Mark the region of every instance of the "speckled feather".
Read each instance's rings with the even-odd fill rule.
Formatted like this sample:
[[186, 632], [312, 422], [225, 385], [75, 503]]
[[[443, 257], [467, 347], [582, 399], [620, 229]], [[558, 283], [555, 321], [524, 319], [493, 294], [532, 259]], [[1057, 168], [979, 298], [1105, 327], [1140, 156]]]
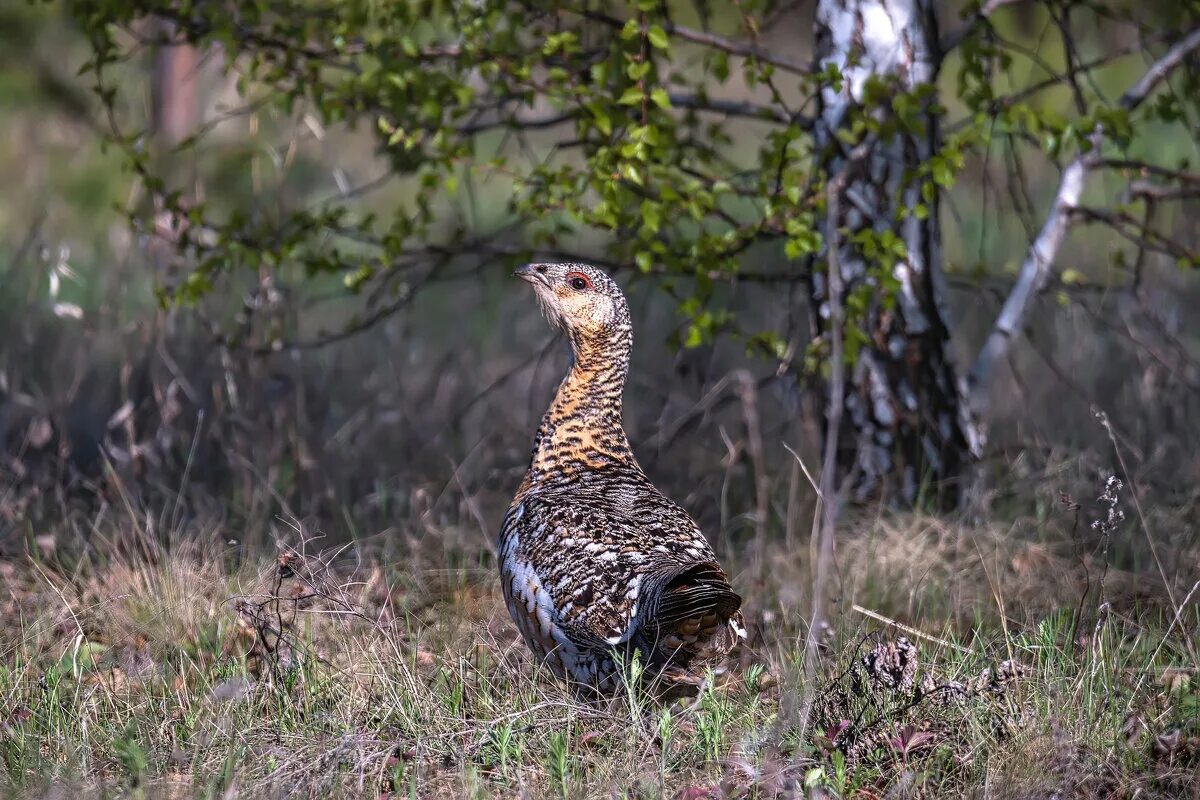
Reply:
[[638, 650], [649, 674], [672, 686], [697, 684], [707, 668], [717, 666], [743, 634], [739, 609], [741, 601], [695, 522], [651, 483], [632, 454], [621, 421], [621, 402], [633, 339], [628, 307], [619, 287], [600, 270], [580, 264], [536, 264], [517, 271], [532, 284], [549, 319], [567, 332], [575, 360], [536, 432], [530, 466], [503, 523], [498, 546], [506, 605], [530, 648], [558, 674], [605, 693], [619, 686], [618, 659]]

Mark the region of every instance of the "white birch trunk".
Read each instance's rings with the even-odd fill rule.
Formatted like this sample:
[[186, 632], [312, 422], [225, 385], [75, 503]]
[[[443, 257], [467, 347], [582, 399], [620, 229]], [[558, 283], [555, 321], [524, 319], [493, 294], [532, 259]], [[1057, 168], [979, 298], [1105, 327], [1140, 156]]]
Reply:
[[[901, 214], [922, 204], [920, 181], [913, 179], [914, 169], [932, 156], [937, 142], [936, 119], [925, 114], [925, 131], [876, 141], [860, 164], [851, 164], [839, 207], [839, 219], [827, 221], [844, 229], [835, 259], [824, 259], [839, 264], [845, 298], [866, 290], [870, 298], [865, 316], [847, 319], [846, 325], [861, 327], [867, 341], [847, 371], [841, 439], [837, 462], [840, 475], [859, 501], [878, 494], [909, 505], [926, 486], [948, 504], [956, 500], [963, 471], [982, 444], [975, 423], [967, 416], [960, 381], [951, 360], [949, 332], [943, 302], [937, 200], [926, 204], [928, 215]], [[938, 68], [934, 0], [820, 0], [816, 11], [817, 56], [822, 66], [837, 65], [844, 79], [842, 86], [823, 89], [815, 133], [820, 168], [831, 178], [846, 169], [850, 146], [838, 140], [836, 132], [850, 123], [869, 79], [878, 75], [894, 81], [898, 92], [935, 82]], [[891, 230], [904, 240], [908, 251], [890, 276], [898, 287], [894, 304], [887, 302], [886, 276], [852, 242], [854, 232]], [[814, 269], [810, 288], [816, 336], [824, 336], [828, 325], [827, 274]], [[827, 228], [825, 242], [834, 241]]]

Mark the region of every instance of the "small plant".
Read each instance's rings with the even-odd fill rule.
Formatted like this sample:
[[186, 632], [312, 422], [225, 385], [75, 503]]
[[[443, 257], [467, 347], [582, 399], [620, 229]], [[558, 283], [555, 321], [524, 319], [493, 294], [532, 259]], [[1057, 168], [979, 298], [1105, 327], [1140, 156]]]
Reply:
[[509, 775], [511, 766], [520, 760], [521, 749], [522, 745], [520, 738], [516, 733], [513, 723], [505, 722], [490, 729], [487, 735], [487, 743], [485, 749], [487, 753], [486, 761], [498, 765], [502, 774]]
[[700, 745], [705, 759], [715, 763], [719, 760], [724, 750], [729, 721], [729, 706], [731, 699], [727, 693], [714, 691], [709, 679], [700, 698], [699, 708], [695, 716], [695, 723]]
[[130, 786], [135, 787], [141, 785], [149, 764], [149, 756], [140, 739], [139, 733], [134, 723], [130, 722], [118, 738], [113, 740], [113, 751], [120, 763], [126, 778]]
[[552, 732], [547, 742], [546, 766], [551, 784], [563, 798], [570, 797], [568, 790], [571, 779], [571, 772], [568, 735], [562, 731]]

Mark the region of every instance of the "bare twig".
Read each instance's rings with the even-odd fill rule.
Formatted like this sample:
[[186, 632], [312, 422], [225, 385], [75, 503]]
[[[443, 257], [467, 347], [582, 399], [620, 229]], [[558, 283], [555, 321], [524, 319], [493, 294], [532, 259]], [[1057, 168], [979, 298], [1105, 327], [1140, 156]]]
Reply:
[[[805, 75], [811, 72], [811, 64], [788, 59], [745, 42], [733, 40], [708, 31], [702, 31], [668, 22], [662, 26], [666, 33], [687, 41], [743, 58], [753, 59], [793, 73]], [[599, 11], [583, 9], [563, 9], [578, 14], [585, 18], [617, 28], [625, 26], [624, 20]]]
[[962, 653], [971, 653], [969, 649], [950, 641], [928, 634], [899, 622], [896, 620], [879, 613], [856, 604], [851, 604], [851, 610], [916, 637]]
[[988, 0], [977, 13], [972, 16], [961, 26], [945, 36], [938, 42], [939, 52], [943, 55], [955, 49], [981, 25], [985, 24], [994, 13], [1002, 7], [1016, 3], [1021, 0]]
[[830, 346], [827, 414], [822, 469], [819, 480], [818, 503], [819, 513], [814, 515], [813, 538], [817, 540], [817, 557], [814, 571], [811, 615], [805, 646], [803, 692], [800, 711], [800, 731], [802, 738], [807, 730], [815, 698], [815, 673], [820, 631], [824, 622], [824, 598], [833, 563], [834, 533], [839, 507], [839, 488], [837, 484], [837, 460], [845, 387], [843, 286], [839, 254], [840, 240], [839, 223], [841, 200], [851, 173], [870, 151], [875, 141], [869, 138], [856, 147], [837, 175], [828, 182], [826, 235], [828, 268], [827, 282], [828, 332]]

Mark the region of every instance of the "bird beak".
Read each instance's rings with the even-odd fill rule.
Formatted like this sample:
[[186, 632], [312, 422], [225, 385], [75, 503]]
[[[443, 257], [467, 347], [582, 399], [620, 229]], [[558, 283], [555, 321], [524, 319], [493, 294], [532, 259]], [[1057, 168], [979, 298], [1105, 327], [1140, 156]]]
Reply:
[[519, 267], [514, 271], [513, 275], [534, 284], [539, 284], [549, 287], [549, 282], [546, 276], [543, 272], [537, 270], [538, 264], [526, 264]]

